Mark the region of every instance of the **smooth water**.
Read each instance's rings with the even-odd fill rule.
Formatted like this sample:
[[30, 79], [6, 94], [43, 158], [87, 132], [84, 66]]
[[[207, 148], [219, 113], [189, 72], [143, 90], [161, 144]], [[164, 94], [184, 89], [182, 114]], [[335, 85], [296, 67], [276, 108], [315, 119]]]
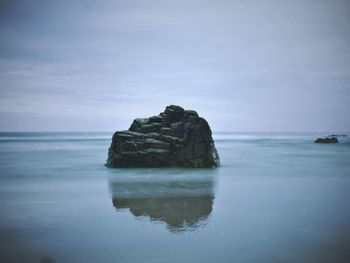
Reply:
[[219, 133], [214, 136], [223, 166], [217, 169], [109, 169], [104, 166], [112, 133], [0, 133], [0, 262], [233, 262], [350, 262], [350, 144], [347, 138], [342, 138], [339, 144], [314, 144], [313, 140], [322, 135], [318, 134]]

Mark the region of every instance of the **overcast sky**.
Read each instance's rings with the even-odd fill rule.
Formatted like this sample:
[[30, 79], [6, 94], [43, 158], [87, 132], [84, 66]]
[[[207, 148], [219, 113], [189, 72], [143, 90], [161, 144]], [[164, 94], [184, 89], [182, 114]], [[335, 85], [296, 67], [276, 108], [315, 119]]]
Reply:
[[214, 131], [350, 131], [350, 1], [295, 0], [291, 1], [180, 0], [168, 1], [163, 0], [127, 1], [123, 0], [105, 1], [0, 1], [0, 130], [15, 131], [109, 131], [127, 129], [134, 118], [151, 116], [163, 111], [166, 105], [173, 104], [198, 111], [201, 116], [206, 118]]

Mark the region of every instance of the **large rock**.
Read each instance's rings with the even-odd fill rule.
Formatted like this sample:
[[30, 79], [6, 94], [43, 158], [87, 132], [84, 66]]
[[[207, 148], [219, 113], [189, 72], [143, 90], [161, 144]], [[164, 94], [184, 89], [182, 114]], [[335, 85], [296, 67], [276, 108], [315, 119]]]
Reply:
[[190, 110], [184, 110], [181, 106], [169, 105], [160, 115], [147, 118], [140, 118], [134, 120], [128, 131], [118, 131], [114, 133], [111, 145], [108, 152], [108, 157], [106, 165], [109, 167], [173, 167], [177, 166], [182, 167], [215, 167], [219, 166], [219, 157], [214, 144], [211, 130], [206, 120], [198, 116], [197, 112]]
[[337, 138], [333, 137], [328, 137], [324, 138], [319, 138], [315, 140], [315, 143], [337, 143], [339, 142]]

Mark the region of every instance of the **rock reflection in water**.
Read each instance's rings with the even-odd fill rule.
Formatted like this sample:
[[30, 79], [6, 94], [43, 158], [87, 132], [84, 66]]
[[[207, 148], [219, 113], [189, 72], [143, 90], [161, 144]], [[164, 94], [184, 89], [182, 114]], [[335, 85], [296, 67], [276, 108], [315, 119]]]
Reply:
[[165, 222], [169, 230], [173, 232], [194, 230], [206, 224], [207, 220], [213, 209], [214, 191], [215, 182], [214, 177], [215, 169], [209, 169], [191, 170], [185, 169], [138, 169], [128, 170], [118, 169], [115, 175], [109, 177], [109, 185], [112, 197], [113, 206], [118, 210], [123, 209], [128, 209], [136, 217], [144, 216], [149, 217], [151, 221], [158, 221]]

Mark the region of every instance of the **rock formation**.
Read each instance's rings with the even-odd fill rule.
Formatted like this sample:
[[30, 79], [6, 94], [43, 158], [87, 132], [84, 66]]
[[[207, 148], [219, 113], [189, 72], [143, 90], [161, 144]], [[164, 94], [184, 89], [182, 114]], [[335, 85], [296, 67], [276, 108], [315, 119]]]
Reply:
[[219, 166], [219, 157], [214, 144], [211, 130], [206, 120], [198, 116], [197, 112], [190, 110], [184, 110], [181, 106], [169, 105], [160, 115], [147, 118], [141, 118], [135, 119], [127, 131], [118, 131], [114, 133], [111, 145], [108, 152], [108, 157], [106, 165], [110, 167], [193, 167], [199, 168], [204, 167], [215, 167]]
[[333, 137], [328, 137], [324, 138], [319, 138], [315, 140], [315, 143], [337, 143], [339, 142], [337, 138]]

